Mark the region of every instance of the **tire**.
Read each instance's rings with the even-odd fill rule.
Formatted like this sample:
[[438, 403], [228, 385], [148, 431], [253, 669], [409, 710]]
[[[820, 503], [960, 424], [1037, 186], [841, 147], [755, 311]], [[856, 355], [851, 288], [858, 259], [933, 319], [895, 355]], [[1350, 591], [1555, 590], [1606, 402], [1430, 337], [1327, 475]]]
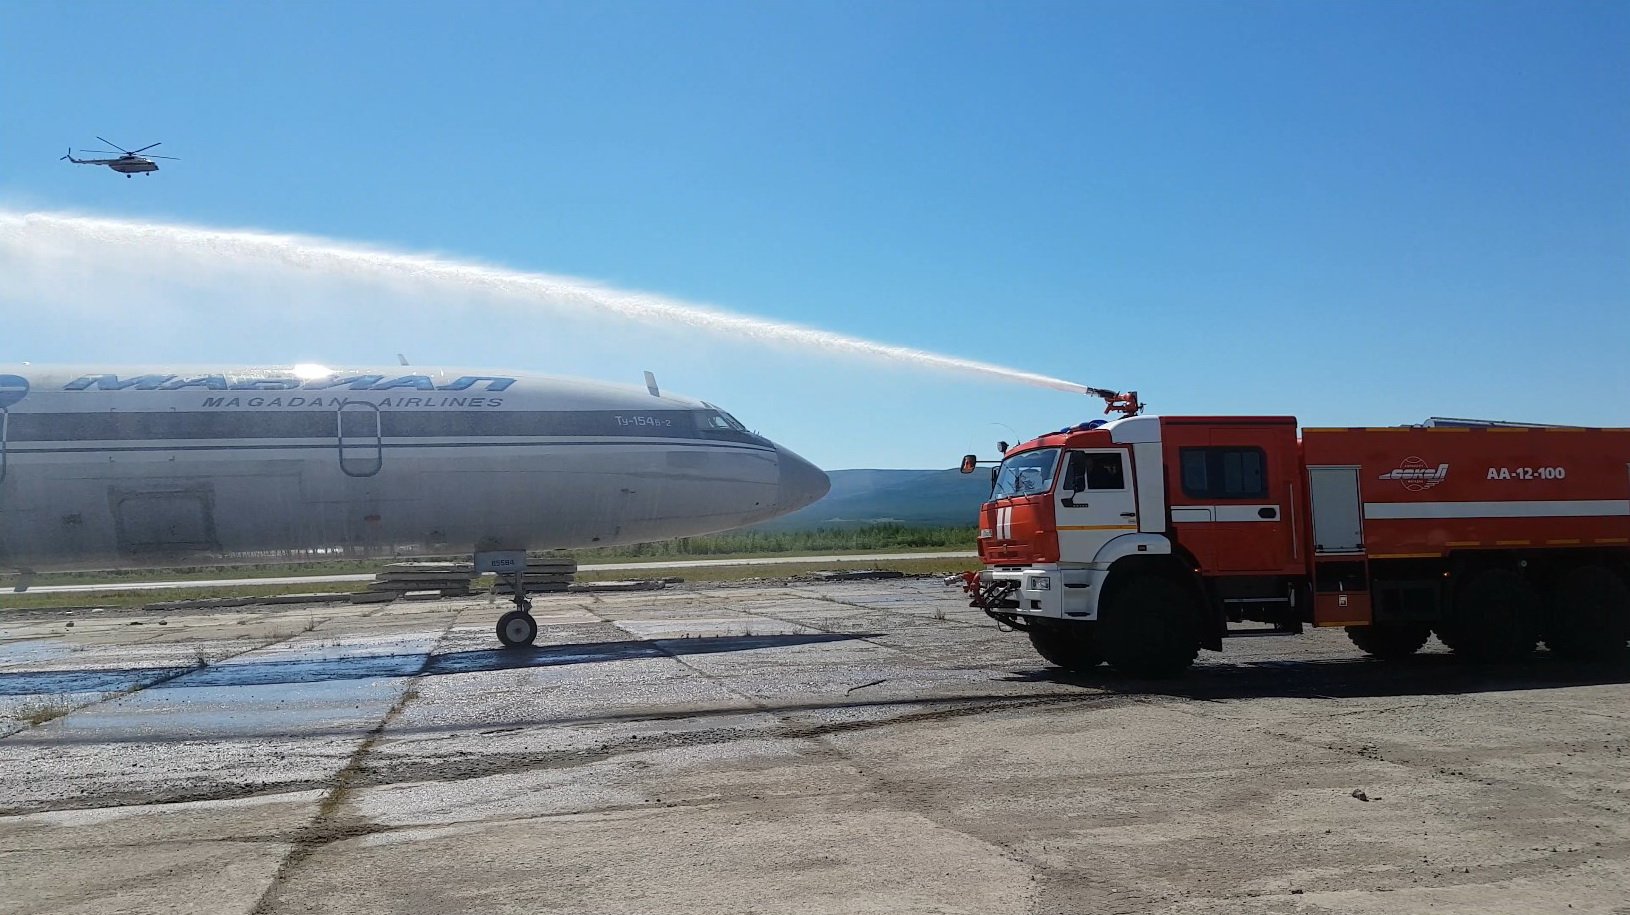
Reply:
[[534, 618], [522, 610], [512, 610], [502, 615], [497, 622], [496, 631], [498, 639], [506, 648], [518, 648], [530, 646], [534, 643], [537, 633], [537, 624]]
[[1085, 672], [1099, 666], [1104, 660], [1098, 648], [1091, 623], [1067, 623], [1063, 625], [1032, 629], [1027, 633], [1031, 643], [1042, 658], [1052, 664], [1072, 672]]
[[1583, 566], [1565, 573], [1551, 593], [1549, 625], [1545, 640], [1549, 651], [1566, 660], [1609, 660], [1624, 657], [1630, 637], [1630, 587], [1617, 575], [1602, 566]]
[[1199, 623], [1197, 609], [1189, 594], [1178, 584], [1167, 579], [1147, 575], [1135, 579], [1116, 591], [1101, 614], [1098, 626], [1099, 645], [1106, 661], [1119, 672], [1137, 677], [1160, 678], [1177, 676], [1191, 665], [1199, 650]]
[[1377, 625], [1346, 627], [1346, 632], [1351, 642], [1362, 651], [1373, 657], [1384, 660], [1394, 660], [1412, 655], [1422, 647], [1430, 635], [1430, 627], [1424, 624], [1381, 624]]
[[1504, 569], [1491, 569], [1475, 573], [1457, 590], [1450, 618], [1435, 628], [1441, 640], [1456, 654], [1467, 660], [1482, 663], [1510, 662], [1520, 660], [1531, 654], [1538, 641], [1538, 621], [1541, 602], [1538, 592], [1517, 573]]

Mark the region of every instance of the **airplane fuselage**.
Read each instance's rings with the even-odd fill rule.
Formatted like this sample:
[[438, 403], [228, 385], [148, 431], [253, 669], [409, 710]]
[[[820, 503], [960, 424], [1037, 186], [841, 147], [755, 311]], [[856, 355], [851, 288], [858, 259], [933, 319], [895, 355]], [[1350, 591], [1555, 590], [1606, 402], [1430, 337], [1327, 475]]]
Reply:
[[825, 495], [828, 481], [818, 469], [707, 404], [632, 388], [526, 374], [404, 367], [332, 370], [312, 366], [238, 369], [52, 368], [0, 365], [0, 568], [33, 569], [269, 561], [344, 556], [458, 554], [480, 549], [553, 549], [649, 541], [732, 529], [792, 511]]

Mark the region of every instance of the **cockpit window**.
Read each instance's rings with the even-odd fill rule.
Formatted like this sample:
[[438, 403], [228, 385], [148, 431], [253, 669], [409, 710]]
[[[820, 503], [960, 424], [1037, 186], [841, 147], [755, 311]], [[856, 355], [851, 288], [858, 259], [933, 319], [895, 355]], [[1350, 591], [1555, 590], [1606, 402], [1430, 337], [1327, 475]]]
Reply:
[[1045, 492], [1051, 488], [1058, 463], [1059, 448], [1042, 448], [1008, 457], [1000, 466], [991, 497], [992, 501], [1010, 497], [1028, 495]]
[[710, 403], [703, 403], [707, 410], [696, 414], [699, 427], [705, 430], [730, 431], [745, 433], [750, 431], [733, 416], [727, 412]]
[[746, 432], [745, 428], [731, 416], [721, 411], [701, 411], [694, 414], [699, 428], [705, 431], [728, 432]]
[[754, 444], [764, 446], [773, 444], [766, 439], [751, 432], [730, 414], [710, 404], [704, 404], [705, 409], [691, 411], [697, 431], [696, 436], [703, 439]]

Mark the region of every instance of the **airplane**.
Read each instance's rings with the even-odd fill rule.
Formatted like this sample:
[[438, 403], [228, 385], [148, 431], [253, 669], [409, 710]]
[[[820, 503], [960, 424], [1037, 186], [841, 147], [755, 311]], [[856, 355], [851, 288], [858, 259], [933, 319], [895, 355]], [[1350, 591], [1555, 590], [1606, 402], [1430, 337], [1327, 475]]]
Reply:
[[[96, 138], [114, 148], [123, 154], [113, 159], [83, 159], [75, 158], [71, 147], [62, 159], [78, 164], [106, 165], [116, 172], [125, 174], [127, 178], [136, 173], [152, 173], [160, 168], [152, 159], [167, 159], [178, 160], [177, 157], [157, 155], [144, 156], [139, 154], [162, 144], [155, 143], [134, 151], [127, 150], [99, 136]], [[113, 154], [113, 150], [90, 150], [81, 152]]]
[[[648, 373], [645, 388], [515, 372], [409, 366], [331, 368], [307, 364], [271, 367], [53, 367], [0, 364], [0, 567], [25, 571], [290, 561], [363, 556], [459, 555], [483, 551], [563, 549], [654, 541], [728, 530], [780, 516], [821, 499], [830, 487], [825, 472], [709, 403], [663, 394]], [[523, 592], [497, 629], [506, 647], [530, 645], [538, 632]]]

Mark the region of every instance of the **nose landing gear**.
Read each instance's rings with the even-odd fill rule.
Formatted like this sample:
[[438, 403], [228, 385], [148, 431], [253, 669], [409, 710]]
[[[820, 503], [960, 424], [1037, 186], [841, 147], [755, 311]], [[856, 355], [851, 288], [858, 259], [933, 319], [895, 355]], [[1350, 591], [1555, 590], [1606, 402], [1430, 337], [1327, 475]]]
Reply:
[[519, 648], [531, 646], [536, 639], [538, 628], [535, 618], [531, 615], [532, 603], [526, 594], [524, 575], [524, 553], [520, 570], [514, 572], [512, 578], [515, 609], [504, 614], [499, 618], [496, 628], [497, 636], [506, 648]]
[[525, 550], [475, 551], [473, 567], [476, 572], [495, 572], [501, 581], [508, 576], [512, 585], [514, 609], [502, 615], [496, 623], [496, 636], [505, 647], [514, 649], [531, 646], [536, 640], [538, 628], [535, 618], [531, 615], [532, 603], [527, 596], [525, 585], [527, 558]]
[[536, 639], [538, 628], [535, 618], [531, 616], [531, 602], [525, 599], [523, 594], [518, 589], [514, 600], [518, 608], [504, 614], [499, 618], [496, 628], [497, 636], [506, 648], [518, 648], [531, 646]]

